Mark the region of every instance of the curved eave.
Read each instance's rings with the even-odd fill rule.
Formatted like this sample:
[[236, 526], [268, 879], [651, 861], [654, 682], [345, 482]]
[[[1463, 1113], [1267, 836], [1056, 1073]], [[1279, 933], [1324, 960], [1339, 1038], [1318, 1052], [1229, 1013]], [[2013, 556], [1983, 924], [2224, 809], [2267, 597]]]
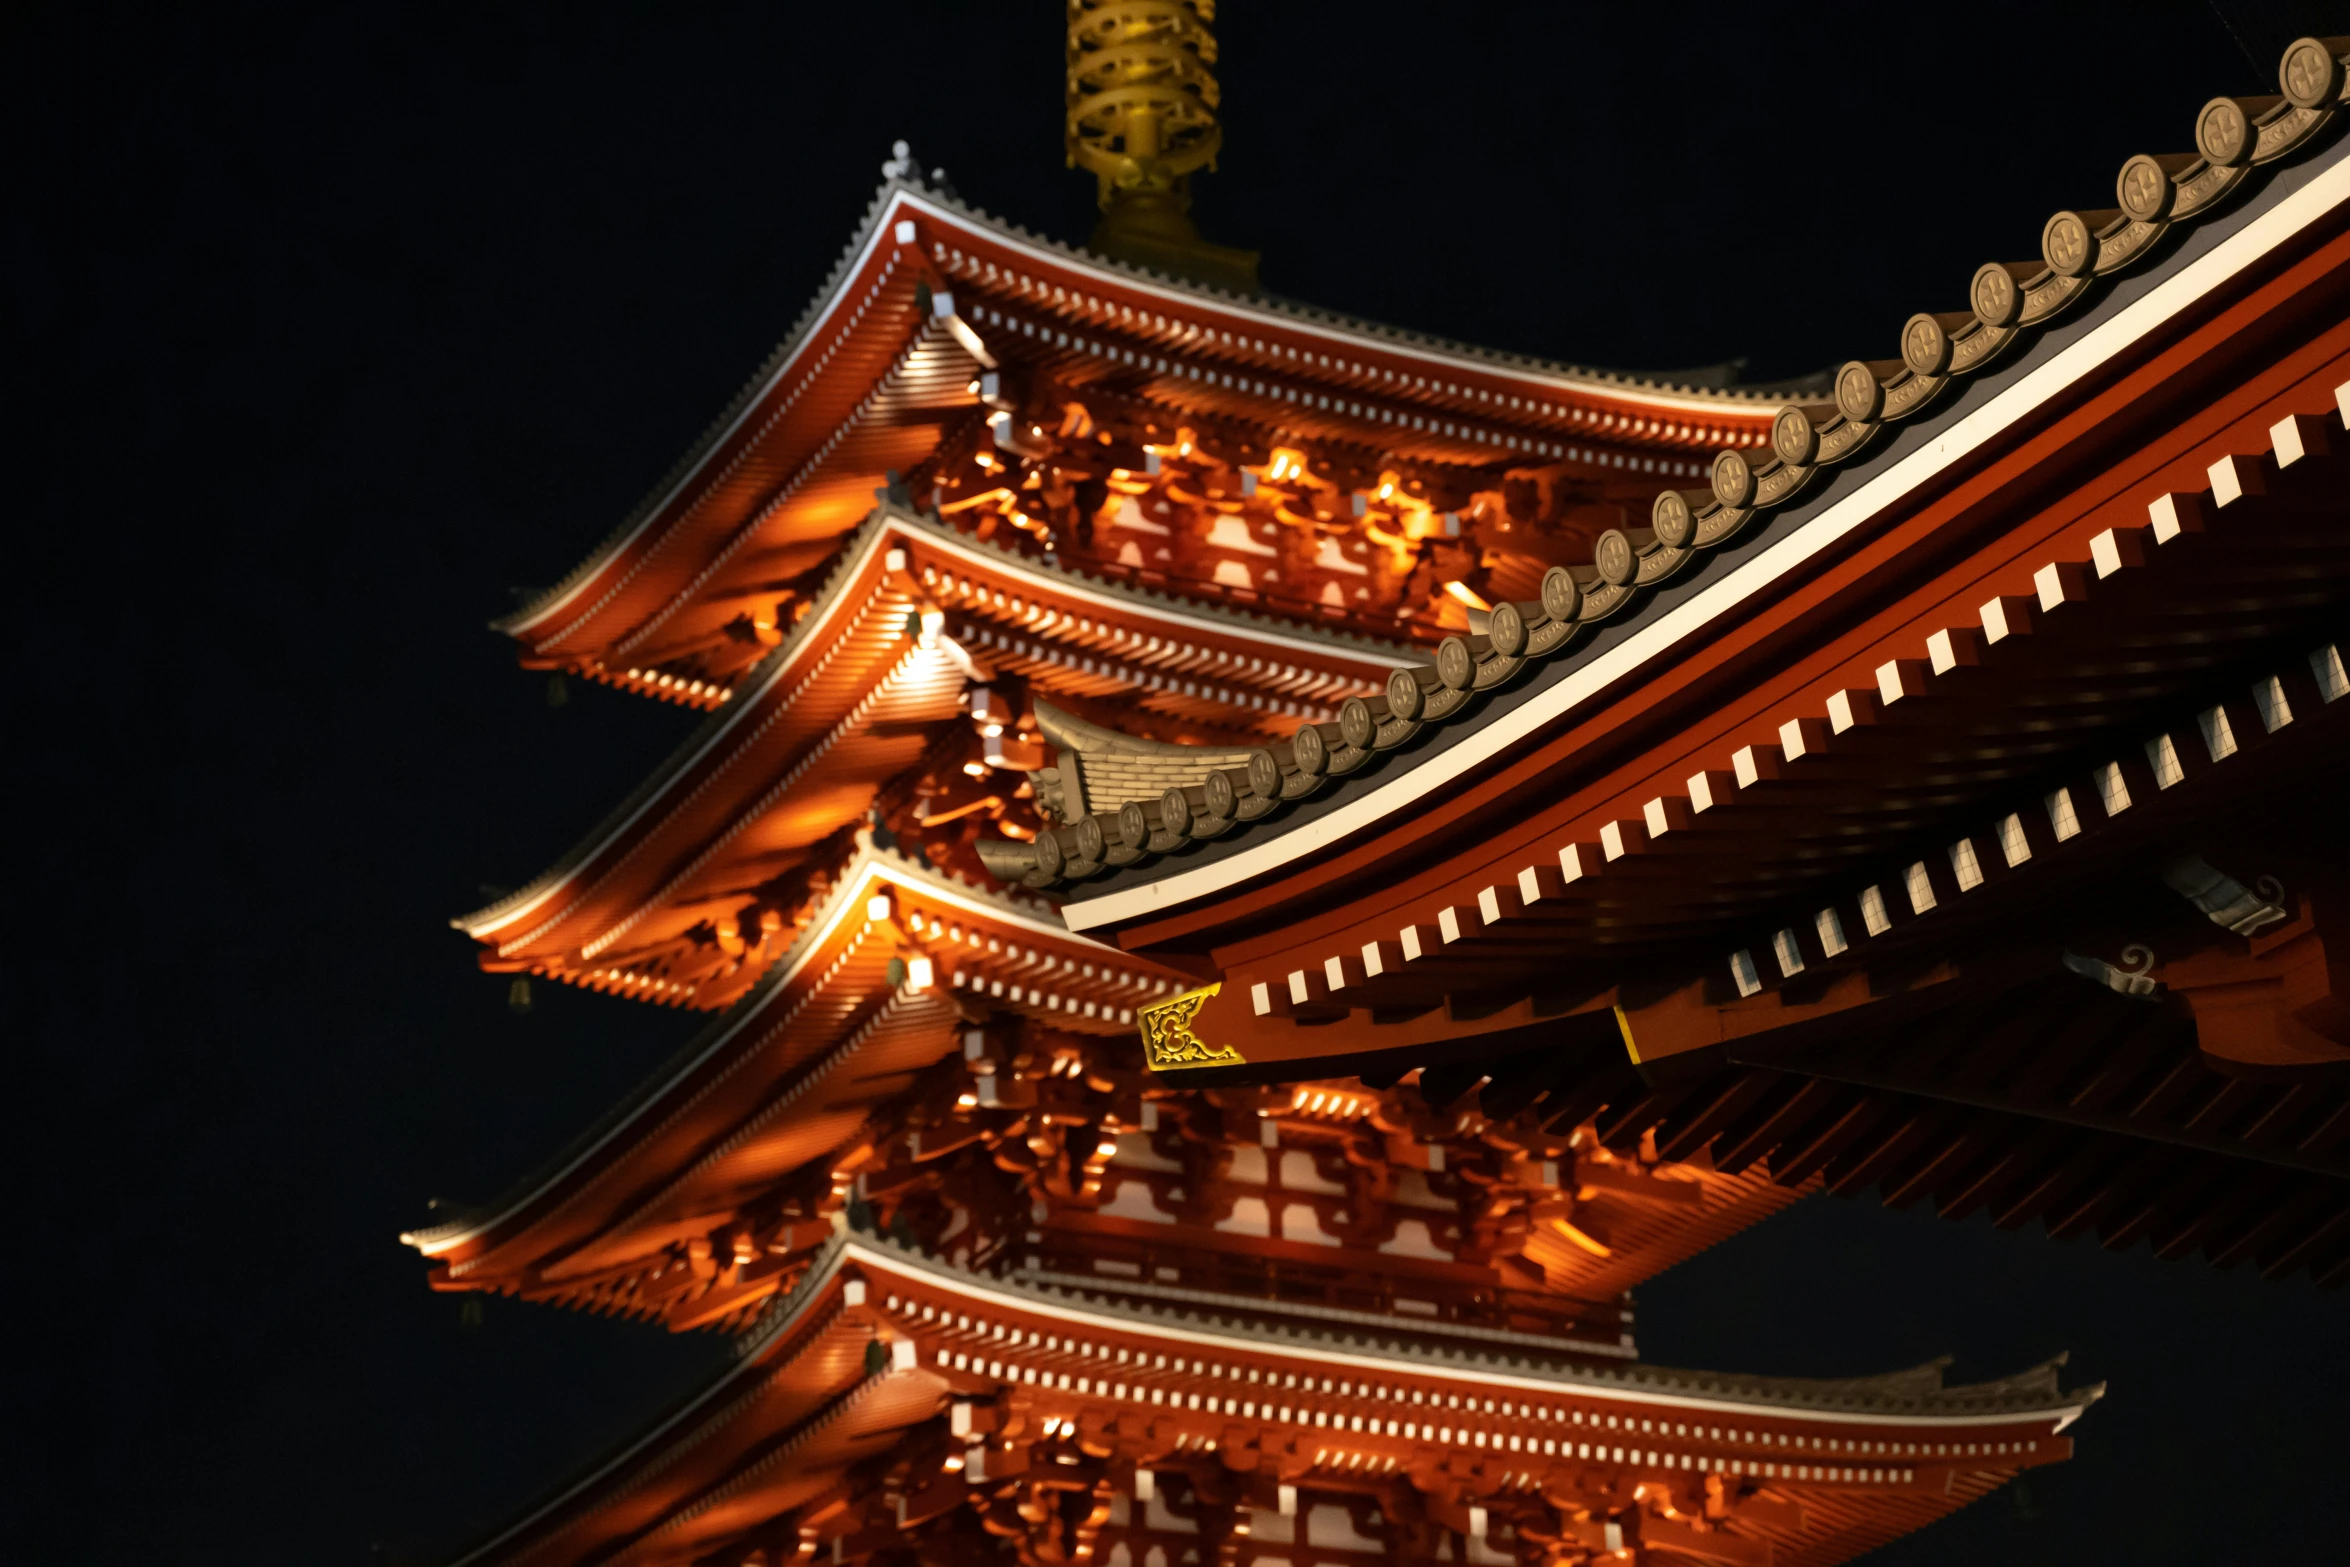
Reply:
[[[1080, 1342], [1092, 1346], [1113, 1335], [1195, 1355], [1232, 1356], [1235, 1377], [1242, 1361], [1286, 1364], [1409, 1386], [1428, 1382], [1674, 1414], [1783, 1422], [1804, 1445], [1803, 1428], [1837, 1433], [1900, 1430], [1956, 1438], [2037, 1432], [2029, 1453], [1984, 1449], [1969, 1467], [2007, 1472], [2062, 1455], [2062, 1446], [2042, 1447], [2099, 1399], [2103, 1386], [2057, 1390], [2057, 1360], [1995, 1382], [1945, 1389], [1938, 1363], [1884, 1376], [1829, 1380], [1743, 1377], [1649, 1366], [1555, 1363], [1551, 1369], [1463, 1345], [1439, 1347], [1324, 1334], [1277, 1321], [1283, 1308], [1266, 1302], [1210, 1298], [1183, 1312], [1057, 1292], [962, 1271], [868, 1233], [844, 1229], [817, 1251], [804, 1275], [741, 1337], [736, 1359], [657, 1422], [458, 1560], [454, 1567], [527, 1558], [569, 1535], [595, 1531], [598, 1512], [651, 1486], [667, 1486], [673, 1499], [608, 1519], [591, 1551], [629, 1550], [691, 1515], [708, 1475], [670, 1472], [683, 1455], [707, 1448], [719, 1454], [703, 1465], [720, 1473], [755, 1449], [794, 1453], [793, 1471], [823, 1466], [811, 1444], [825, 1428], [861, 1421], [877, 1431], [933, 1408], [952, 1385], [937, 1342], [940, 1328], [909, 1291], [940, 1297], [959, 1321], [1060, 1324], [1072, 1334], [1060, 1351], [1026, 1348], [1013, 1358], [1052, 1365]], [[861, 1340], [892, 1343], [883, 1368], [858, 1373], [842, 1365], [841, 1347]], [[788, 1380], [810, 1394], [781, 1421], [758, 1397]], [[908, 1396], [867, 1411], [857, 1403], [895, 1385]], [[1688, 1438], [1642, 1437], [1642, 1444], [1686, 1448]], [[1165, 1373], [1138, 1370], [1130, 1374], [1155, 1383]]]
[[[1337, 350], [1338, 363], [1316, 369], [1335, 383], [1381, 362], [1447, 378], [1410, 389], [1426, 406], [1470, 417], [1491, 416], [1496, 393], [1586, 404], [1634, 418], [1726, 420], [1756, 436], [1776, 408], [1817, 388], [1708, 389], [1660, 377], [1599, 370], [1504, 354], [1281, 302], [1233, 295], [1126, 265], [1039, 237], [914, 184], [892, 181], [881, 187], [833, 272], [787, 338], [676, 465], [586, 560], [522, 609], [493, 621], [493, 628], [544, 651], [614, 644], [617, 637], [591, 625], [680, 525], [729, 466], [767, 437], [766, 430], [789, 406], [788, 386], [807, 387], [861, 335], [872, 335], [862, 312], [877, 305], [885, 283], [911, 297], [911, 273], [899, 270], [909, 256], [922, 256], [952, 274], [949, 258], [988, 254], [1050, 278], [1050, 287], [1073, 302], [1105, 292], [1130, 311], [1136, 303], [1177, 313], [1198, 347], [1237, 363], [1264, 360], [1265, 333], [1321, 356]], [[1708, 445], [1724, 433], [1718, 426], [1701, 433], [1626, 429], [1620, 436], [1635, 443]], [[693, 577], [705, 563], [680, 559], [678, 570]], [[1597, 430], [1577, 432], [1590, 440], [1616, 438]], [[897, 344], [871, 345], [886, 358]], [[673, 604], [675, 589], [657, 596]]]
[[[542, 946], [596, 880], [691, 801], [700, 804], [701, 787], [765, 732], [813, 664], [831, 655], [848, 616], [889, 573], [892, 553], [906, 550], [905, 589], [912, 594], [925, 571], [962, 571], [1025, 595], [1032, 605], [1103, 619], [1213, 647], [1277, 655], [1339, 679], [1376, 684], [1388, 668], [1413, 656], [1402, 646], [1325, 632], [1283, 620], [1120, 587], [964, 536], [947, 526], [886, 504], [876, 510], [850, 542], [808, 615], [662, 766], [553, 866], [511, 895], [452, 920], [452, 926], [506, 958]], [[733, 786], [746, 800], [766, 784], [763, 775]], [[1244, 684], [1250, 677], [1237, 670], [1229, 679]]]
[[1137, 625], [1162, 627], [1185, 636], [1217, 640], [1309, 659], [1333, 671], [1385, 679], [1387, 669], [1420, 656], [1410, 647], [1310, 626], [1284, 617], [1228, 608], [1158, 591], [1115, 583], [973, 538], [929, 518], [898, 513], [891, 520], [905, 528], [926, 556], [935, 555], [941, 563], [960, 562], [1026, 589], [1033, 597]]
[[546, 925], [549, 911], [634, 836], [656, 825], [663, 814], [676, 808], [695, 783], [723, 764], [761, 731], [770, 714], [789, 703], [799, 675], [829, 654], [862, 595], [855, 590], [879, 585], [885, 572], [885, 511], [877, 510], [854, 536], [819, 594], [814, 607], [718, 710], [712, 713], [664, 763], [555, 865], [512, 894], [452, 920], [452, 926], [480, 942], [512, 949], [515, 928], [534, 918]]
[[[745, 997], [546, 1164], [493, 1202], [462, 1218], [401, 1235], [401, 1241], [437, 1262], [468, 1263], [514, 1248], [527, 1232], [588, 1184], [609, 1179], [679, 1116], [698, 1105], [700, 1089], [775, 1029], [804, 991], [821, 980], [853, 927], [871, 918], [870, 898], [893, 889], [1023, 939], [1127, 969], [1152, 969], [1149, 963], [1069, 932], [1044, 903], [971, 886], [867, 841], [862, 843], [794, 943]], [[535, 1258], [540, 1246], [523, 1247]]]
[[851, 1253], [838, 1239], [820, 1250], [794, 1288], [776, 1301], [753, 1332], [738, 1345], [736, 1359], [649, 1426], [524, 1511], [520, 1517], [452, 1562], [450, 1567], [469, 1567], [503, 1557], [532, 1539], [575, 1525], [590, 1513], [597, 1498], [619, 1490], [625, 1478], [659, 1467], [666, 1453], [690, 1447], [739, 1416], [744, 1393], [773, 1370], [779, 1350], [786, 1350], [830, 1308], [837, 1308], [843, 1295], [841, 1270]]
[[516, 612], [492, 621], [492, 628], [521, 640], [541, 639], [558, 617], [575, 613], [671, 521], [679, 502], [706, 479], [716, 456], [739, 439], [781, 386], [819, 352], [826, 330], [852, 311], [858, 283], [868, 283], [892, 231], [891, 216], [905, 189], [891, 181], [881, 187], [826, 281], [783, 341], [680, 460], [609, 536], [559, 583]]
[[[1430, 1348], [1442, 1329], [1396, 1320], [1388, 1334], [1338, 1331], [1306, 1318], [1269, 1328], [1267, 1321], [1288, 1314], [1284, 1305], [1190, 1291], [1119, 1285], [1116, 1292], [1079, 1290], [978, 1275], [878, 1236], [856, 1233], [843, 1243], [852, 1255], [970, 1298], [1066, 1323], [1131, 1331], [1194, 1347], [1293, 1356], [1362, 1371], [1469, 1378], [1488, 1386], [1532, 1392], [1579, 1393], [1636, 1404], [1721, 1414], [1762, 1412], [1834, 1425], [1934, 1424], [1961, 1427], [2045, 1420], [2057, 1431], [2073, 1422], [2104, 1393], [2102, 1384], [2062, 1392], [2056, 1387], [2062, 1356], [2004, 1379], [1947, 1388], [1940, 1382], [1940, 1362], [1880, 1376], [1836, 1379], [1756, 1377], [1585, 1357], [1572, 1344], [1546, 1355], [1530, 1344], [1520, 1354], [1504, 1354], [1470, 1339]], [[1137, 1298], [1148, 1292], [1167, 1297], [1163, 1302]]]
[[[1439, 372], [1510, 384], [1561, 397], [1581, 397], [1675, 413], [1750, 416], [1766, 421], [1776, 408], [1801, 396], [1818, 395], [1803, 385], [1713, 388], [1676, 380], [1668, 374], [1606, 370], [1493, 350], [1260, 295], [1244, 295], [1174, 277], [1049, 239], [931, 191], [907, 192], [906, 205], [935, 225], [930, 256], [953, 272], [954, 257], [936, 248], [954, 239], [988, 248], [1046, 274], [1061, 287], [1092, 287], [1153, 304], [1221, 332], [1271, 333], [1346, 354], [1384, 356]], [[1238, 358], [1250, 352], [1248, 345], [1215, 341]], [[1066, 302], [1082, 310], [1082, 299]]]

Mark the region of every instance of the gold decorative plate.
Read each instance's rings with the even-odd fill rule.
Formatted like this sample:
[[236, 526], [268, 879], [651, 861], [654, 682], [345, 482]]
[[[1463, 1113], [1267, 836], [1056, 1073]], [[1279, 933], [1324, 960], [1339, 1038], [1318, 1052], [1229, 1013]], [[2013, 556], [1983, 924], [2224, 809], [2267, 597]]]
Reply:
[[1137, 1016], [1148, 1068], [1158, 1072], [1204, 1067], [1243, 1064], [1245, 1059], [1235, 1047], [1211, 1045], [1194, 1034], [1190, 1023], [1207, 1001], [1219, 993], [1222, 985], [1218, 982], [1142, 1007]]

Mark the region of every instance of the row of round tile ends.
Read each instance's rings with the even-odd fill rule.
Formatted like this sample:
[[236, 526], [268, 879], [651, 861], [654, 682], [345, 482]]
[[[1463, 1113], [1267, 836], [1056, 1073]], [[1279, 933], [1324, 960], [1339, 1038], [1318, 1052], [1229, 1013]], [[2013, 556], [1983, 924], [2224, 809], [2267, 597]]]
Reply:
[[1836, 375], [1832, 402], [1781, 408], [1766, 448], [1726, 449], [1713, 459], [1709, 490], [1666, 489], [1654, 501], [1649, 526], [1603, 532], [1588, 568], [1553, 567], [1542, 581], [1537, 602], [1497, 604], [1485, 634], [1443, 640], [1432, 664], [1394, 669], [1383, 697], [1348, 699], [1334, 723], [1306, 724], [1292, 739], [1253, 751], [1245, 767], [1212, 771], [1202, 785], [1168, 789], [1157, 801], [1133, 802], [1041, 832], [1027, 854], [1022, 884], [1041, 891], [1215, 838], [1367, 766], [1376, 754], [1406, 745], [1427, 725], [1446, 722], [1529, 666], [1563, 650], [1584, 629], [1622, 614], [1639, 594], [1686, 571], [1698, 556], [1738, 536], [1762, 513], [1797, 499], [1827, 470], [1873, 448], [1886, 429], [1935, 405], [1956, 381], [2004, 359], [2019, 340], [2080, 304], [2096, 281], [2144, 259], [2172, 226], [2209, 215], [2258, 168], [2305, 147], [2344, 103], [2350, 38], [2297, 40], [2282, 57], [2279, 97], [2216, 97], [2197, 115], [2194, 153], [2133, 156], [2120, 169], [2114, 209], [2057, 212], [2043, 227], [2040, 257], [2030, 262], [1986, 264], [1972, 277], [1969, 311], [1916, 314], [1903, 326], [1898, 360], [1847, 362]]

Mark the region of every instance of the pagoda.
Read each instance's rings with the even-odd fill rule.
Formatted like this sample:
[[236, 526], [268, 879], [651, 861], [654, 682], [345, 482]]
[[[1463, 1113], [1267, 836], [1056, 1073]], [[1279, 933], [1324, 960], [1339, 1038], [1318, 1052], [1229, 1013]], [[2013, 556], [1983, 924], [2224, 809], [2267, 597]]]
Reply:
[[[1939, 1364], [1833, 1381], [1666, 1369], [1637, 1356], [1633, 1287], [1841, 1175], [1809, 1149], [1721, 1135], [1750, 1100], [1695, 1133], [1649, 1082], [1640, 983], [1604, 1001], [1521, 982], [1544, 965], [1580, 976], [1593, 929], [1629, 943], [1686, 911], [1576, 908], [1540, 940], [1494, 943], [1456, 907], [1391, 953], [1372, 938], [1307, 974], [1292, 956], [1470, 864], [1461, 844], [1520, 823], [1481, 771], [1524, 759], [1480, 720], [1595, 643], [1553, 633], [1580, 612], [1645, 627], [1652, 556], [1743, 558], [1751, 539], [1699, 504], [1681, 535], [1653, 507], [1772, 442], [1840, 386], [1606, 372], [1488, 352], [1280, 303], [1256, 291], [1254, 256], [1204, 241], [1188, 219], [1189, 183], [1219, 149], [1209, 3], [1070, 6], [1068, 143], [1104, 208], [1089, 250], [1049, 243], [965, 206], [898, 147], [860, 230], [795, 332], [671, 475], [573, 574], [504, 622], [524, 661], [699, 710], [699, 726], [654, 775], [533, 883], [457, 921], [490, 971], [708, 1012], [705, 1028], [633, 1094], [505, 1194], [408, 1235], [439, 1291], [486, 1292], [735, 1337], [733, 1362], [660, 1421], [470, 1551], [465, 1562], [1006, 1562], [1134, 1567], [1837, 1563], [2069, 1454], [2068, 1430], [2101, 1390], [2061, 1386], [2058, 1362], [1954, 1387]], [[1357, 793], [1410, 780], [1445, 756], [1446, 800], [1471, 801], [1413, 847], [1408, 817], [1345, 817]], [[1446, 684], [1470, 660], [1519, 656], [1529, 679]], [[1684, 1048], [1691, 1083], [1746, 1071], [1709, 1044]], [[1588, 722], [1647, 744], [1680, 718]]]

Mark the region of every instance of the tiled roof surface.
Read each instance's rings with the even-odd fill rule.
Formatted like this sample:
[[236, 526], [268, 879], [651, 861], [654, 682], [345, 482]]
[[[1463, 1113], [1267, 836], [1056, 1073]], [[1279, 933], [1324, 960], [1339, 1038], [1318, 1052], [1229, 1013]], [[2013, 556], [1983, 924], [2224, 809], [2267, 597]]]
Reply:
[[1447, 638], [1433, 662], [1396, 668], [1384, 696], [1348, 701], [1335, 724], [1307, 725], [1291, 741], [1258, 750], [1243, 767], [1212, 773], [1204, 785], [1121, 801], [1087, 801], [1093, 812], [1024, 844], [991, 845], [987, 861], [999, 876], [1039, 889], [1056, 888], [1234, 832], [1365, 768], [1437, 726], [1470, 720], [1481, 698], [1587, 641], [1591, 628], [1635, 614], [1650, 589], [1691, 572], [1715, 549], [1750, 535], [1762, 520], [1819, 490], [1843, 466], [1884, 446], [1887, 434], [1941, 406], [1973, 376], [2005, 361], [2100, 292], [2095, 285], [2167, 251], [2164, 238], [2219, 212], [2263, 170], [2310, 150], [2332, 134], [2345, 101], [2350, 38], [2297, 40], [2280, 63], [2281, 98], [2215, 98], [2196, 116], [2194, 154], [2133, 157], [2118, 171], [2114, 211], [2057, 213], [2043, 226], [2040, 258], [2030, 263], [1989, 263], [1977, 271], [1969, 292], [1970, 312], [1914, 315], [1902, 330], [1899, 359], [1849, 362], [1836, 374], [1834, 402], [1779, 411], [1768, 448], [1719, 452], [1708, 491], [1666, 489], [1656, 497], [1648, 528], [1603, 533], [1586, 568], [1554, 567], [1543, 580], [1539, 603], [1496, 605], [1489, 635]]
[[514, 635], [535, 621], [544, 606], [559, 600], [597, 572], [653, 515], [768, 389], [819, 325], [894, 203], [902, 195], [966, 227], [1040, 253], [1065, 266], [1187, 296], [1223, 311], [1254, 315], [1380, 345], [1513, 374], [1575, 383], [1618, 394], [1665, 394], [1717, 403], [1728, 409], [1767, 409], [1792, 397], [1817, 394], [1819, 378], [1745, 386], [1722, 386], [1719, 366], [1683, 374], [1621, 371], [1557, 362], [1457, 342], [1270, 296], [1237, 294], [1107, 257], [1038, 234], [962, 201], [908, 171], [889, 175], [877, 190], [838, 259], [786, 336], [684, 453], [611, 532], [565, 577], [492, 625]]

